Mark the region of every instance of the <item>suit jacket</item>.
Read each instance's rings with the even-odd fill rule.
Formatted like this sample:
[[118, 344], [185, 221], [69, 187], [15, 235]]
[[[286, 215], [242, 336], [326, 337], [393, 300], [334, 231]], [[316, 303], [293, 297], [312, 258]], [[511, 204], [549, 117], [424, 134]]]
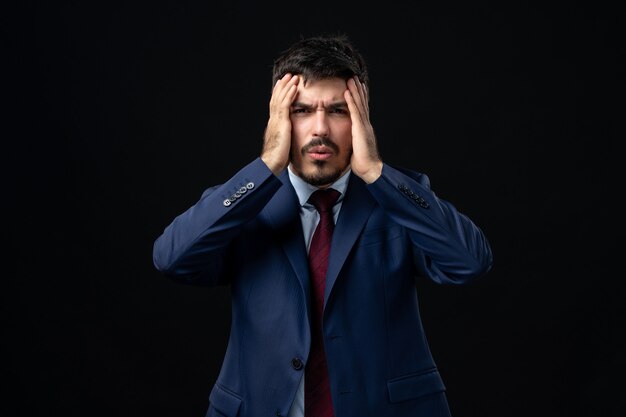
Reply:
[[[384, 165], [380, 179], [368, 185], [352, 173], [333, 236], [325, 293], [323, 329], [335, 414], [339, 417], [449, 416], [445, 388], [430, 351], [420, 318], [415, 279], [421, 275], [441, 284], [461, 284], [484, 274], [492, 267], [492, 253], [485, 235], [470, 219], [432, 192], [427, 175]], [[258, 157], [223, 184], [206, 190], [198, 202], [174, 219], [155, 242], [153, 259], [156, 268], [171, 278], [190, 284], [215, 285], [230, 284], [232, 298], [231, 332], [221, 371], [210, 394], [208, 416], [251, 417], [287, 415], [302, 377], [310, 346], [310, 294], [307, 256], [299, 214], [299, 203], [286, 171], [276, 177]]]

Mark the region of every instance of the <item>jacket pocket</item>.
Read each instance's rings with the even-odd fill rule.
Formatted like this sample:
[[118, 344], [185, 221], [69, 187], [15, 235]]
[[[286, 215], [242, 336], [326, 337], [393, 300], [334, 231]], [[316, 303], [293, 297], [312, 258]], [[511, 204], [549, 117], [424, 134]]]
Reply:
[[240, 397], [216, 384], [215, 384], [212, 390], [209, 398], [210, 406], [208, 415], [211, 415], [210, 409], [213, 408], [225, 416], [230, 417], [236, 417], [238, 414], [240, 406], [242, 401]]
[[392, 379], [387, 382], [389, 396], [390, 402], [394, 403], [417, 398], [436, 393], [445, 391], [445, 387], [437, 369], [433, 369], [423, 372], [415, 373]]
[[398, 225], [393, 225], [387, 228], [381, 228], [367, 231], [363, 232], [362, 236], [360, 237], [359, 244], [362, 246], [368, 246], [374, 244], [380, 243], [385, 241], [392, 240], [399, 237], [403, 235], [403, 228]]

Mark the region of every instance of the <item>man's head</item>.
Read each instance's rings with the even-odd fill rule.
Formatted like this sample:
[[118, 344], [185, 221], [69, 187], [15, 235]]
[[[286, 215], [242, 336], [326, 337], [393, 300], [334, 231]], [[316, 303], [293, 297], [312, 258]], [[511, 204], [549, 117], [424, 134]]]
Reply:
[[301, 77], [290, 113], [292, 128], [292, 136], [290, 157], [291, 167], [296, 174], [311, 184], [322, 187], [329, 185], [341, 176], [349, 168], [352, 151], [352, 124], [344, 93], [347, 88], [347, 80], [356, 76], [367, 86], [369, 82], [365, 61], [344, 35], [325, 37], [321, 36], [303, 39], [294, 44], [274, 61], [273, 80], [274, 84], [288, 72]]

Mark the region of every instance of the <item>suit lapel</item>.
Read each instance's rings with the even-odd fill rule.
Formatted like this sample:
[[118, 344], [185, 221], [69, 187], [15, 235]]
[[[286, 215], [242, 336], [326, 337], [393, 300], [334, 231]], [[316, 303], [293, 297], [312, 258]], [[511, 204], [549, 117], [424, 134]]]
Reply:
[[354, 174], [350, 174], [349, 184], [342, 205], [337, 223], [334, 229], [329, 260], [329, 265], [326, 280], [324, 303], [325, 308], [331, 292], [340, 271], [349, 253], [361, 232], [372, 210], [375, 205], [375, 201], [367, 189], [365, 183]]
[[[298, 198], [285, 170], [280, 177], [283, 185], [265, 207], [261, 214], [273, 230], [285, 253], [301, 285], [307, 305], [307, 311], [310, 312], [310, 280], [308, 266], [308, 260], [299, 212], [300, 208]], [[376, 202], [367, 190], [364, 181], [351, 173], [348, 187], [342, 205], [339, 217], [334, 230], [326, 282], [324, 307], [328, 303], [329, 296], [348, 255], [361, 232]]]
[[283, 249], [299, 281], [305, 296], [307, 307], [307, 311], [310, 311], [309, 304], [310, 295], [308, 261], [306, 249], [299, 212], [300, 206], [296, 193], [289, 179], [286, 169], [279, 177], [283, 184], [266, 206], [261, 214], [268, 219], [268, 223], [274, 231], [275, 235]]

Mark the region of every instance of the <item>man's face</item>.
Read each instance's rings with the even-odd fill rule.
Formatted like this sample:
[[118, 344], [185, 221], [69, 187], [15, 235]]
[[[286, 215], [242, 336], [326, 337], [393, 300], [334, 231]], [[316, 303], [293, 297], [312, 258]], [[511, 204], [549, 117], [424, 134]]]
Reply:
[[306, 85], [302, 82], [298, 84], [297, 93], [291, 108], [290, 115], [292, 126], [292, 135], [290, 157], [291, 166], [294, 173], [309, 183], [316, 186], [328, 186], [346, 172], [349, 166], [352, 150], [351, 120], [347, 104], [344, 98], [344, 93], [347, 88], [346, 80], [338, 78], [331, 78], [314, 81], [307, 80]]

